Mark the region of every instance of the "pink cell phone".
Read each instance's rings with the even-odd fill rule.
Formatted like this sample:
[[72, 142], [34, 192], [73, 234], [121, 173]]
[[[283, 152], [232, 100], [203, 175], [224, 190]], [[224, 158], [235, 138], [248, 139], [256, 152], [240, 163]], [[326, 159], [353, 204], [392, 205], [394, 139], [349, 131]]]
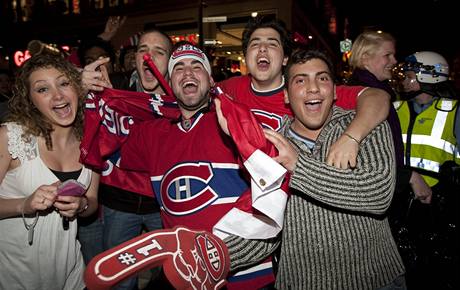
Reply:
[[82, 184], [74, 179], [71, 179], [66, 181], [59, 185], [57, 191], [58, 195], [65, 196], [79, 196], [83, 195], [86, 191], [86, 187]]

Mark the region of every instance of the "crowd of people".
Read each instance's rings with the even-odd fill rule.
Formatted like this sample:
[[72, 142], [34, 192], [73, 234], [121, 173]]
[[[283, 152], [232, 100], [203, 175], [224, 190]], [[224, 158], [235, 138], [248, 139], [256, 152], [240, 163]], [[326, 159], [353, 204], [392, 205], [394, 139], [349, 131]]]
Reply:
[[[211, 63], [205, 53], [192, 42], [173, 43], [167, 33], [152, 27], [140, 33], [137, 47], [127, 46], [117, 61], [110, 40], [126, 19], [111, 16], [102, 34], [95, 38], [84, 40], [76, 55], [66, 56], [44, 52], [34, 55], [21, 66], [15, 76], [0, 70], [0, 143], [0, 260], [5, 265], [0, 274], [0, 289], [85, 289], [83, 273], [87, 264], [97, 256], [148, 231], [185, 227], [192, 230], [213, 232], [229, 248], [230, 274], [227, 278], [227, 289], [419, 289], [424, 288], [453, 289], [458, 287], [457, 211], [460, 182], [460, 119], [456, 94], [449, 82], [449, 65], [440, 54], [430, 51], [415, 52], [404, 60], [401, 91], [388, 84], [396, 64], [396, 40], [386, 32], [365, 31], [356, 38], [352, 47], [350, 65], [353, 71], [347, 86], [337, 84], [334, 65], [328, 55], [317, 49], [294, 46], [288, 31], [280, 21], [258, 17], [249, 22], [242, 35], [242, 43], [248, 74], [214, 82]], [[160, 267], [152, 269], [148, 289], [172, 288], [167, 276]], [[84, 195], [62, 194], [61, 187], [67, 180], [76, 180], [85, 191]], [[133, 276], [116, 285], [114, 289], [138, 289], [138, 278]], [[237, 117], [228, 114], [229, 106], [242, 111]], [[261, 208], [252, 198], [257, 194], [264, 197]], [[141, 117], [135, 114], [141, 110], [149, 112]], [[96, 165], [88, 156], [98, 158]]]

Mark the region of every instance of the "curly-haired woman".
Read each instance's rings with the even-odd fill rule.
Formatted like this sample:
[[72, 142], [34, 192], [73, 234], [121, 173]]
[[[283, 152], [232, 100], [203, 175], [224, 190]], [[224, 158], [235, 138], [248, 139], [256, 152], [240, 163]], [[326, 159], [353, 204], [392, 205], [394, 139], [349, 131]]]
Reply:
[[[84, 265], [80, 249], [80, 245], [76, 239], [77, 225], [75, 217], [89, 215], [97, 209], [97, 189], [99, 176], [79, 163], [79, 147], [83, 129], [83, 104], [84, 100], [80, 74], [74, 66], [60, 57], [42, 54], [29, 59], [19, 71], [9, 105], [10, 113], [8, 121], [0, 127], [0, 259], [3, 265], [0, 274], [0, 289], [84, 289], [83, 277]], [[76, 179], [87, 189], [83, 196], [58, 195], [58, 184], [69, 179]]]

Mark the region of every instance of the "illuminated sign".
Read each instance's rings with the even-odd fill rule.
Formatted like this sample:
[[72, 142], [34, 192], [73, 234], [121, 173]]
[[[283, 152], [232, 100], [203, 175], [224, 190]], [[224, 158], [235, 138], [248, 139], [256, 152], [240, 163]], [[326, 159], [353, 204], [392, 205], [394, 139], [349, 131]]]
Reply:
[[220, 22], [227, 22], [227, 16], [217, 16], [213, 17], [203, 17], [202, 20], [203, 23], [207, 23]]
[[170, 37], [174, 44], [180, 41], [188, 41], [192, 43], [193, 44], [197, 44], [199, 39], [199, 34], [187, 34], [183, 35], [174, 35], [170, 36]]
[[21, 66], [25, 61], [31, 57], [31, 56], [28, 50], [24, 51], [26, 52], [18, 51], [17, 50], [14, 54], [14, 62], [16, 65], [17, 66]]
[[[21, 51], [19, 50], [14, 53], [14, 62], [18, 67], [22, 65], [25, 61], [31, 57], [29, 50]], [[70, 47], [65, 45], [60, 47], [62, 48], [61, 49], [67, 52], [70, 52]]]

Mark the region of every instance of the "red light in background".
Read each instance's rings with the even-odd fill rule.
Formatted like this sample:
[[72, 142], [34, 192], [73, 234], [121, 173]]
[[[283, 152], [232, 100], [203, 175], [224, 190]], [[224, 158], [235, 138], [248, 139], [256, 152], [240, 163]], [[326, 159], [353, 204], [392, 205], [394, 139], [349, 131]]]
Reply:
[[25, 61], [31, 57], [31, 56], [28, 50], [24, 51], [26, 52], [18, 51], [17, 50], [14, 54], [14, 62], [18, 67], [22, 65]]
[[180, 41], [188, 41], [194, 44], [197, 44], [198, 39], [197, 34], [186, 34], [184, 35], [174, 35], [170, 36], [171, 40], [174, 42], [172, 43], [176, 43]]

